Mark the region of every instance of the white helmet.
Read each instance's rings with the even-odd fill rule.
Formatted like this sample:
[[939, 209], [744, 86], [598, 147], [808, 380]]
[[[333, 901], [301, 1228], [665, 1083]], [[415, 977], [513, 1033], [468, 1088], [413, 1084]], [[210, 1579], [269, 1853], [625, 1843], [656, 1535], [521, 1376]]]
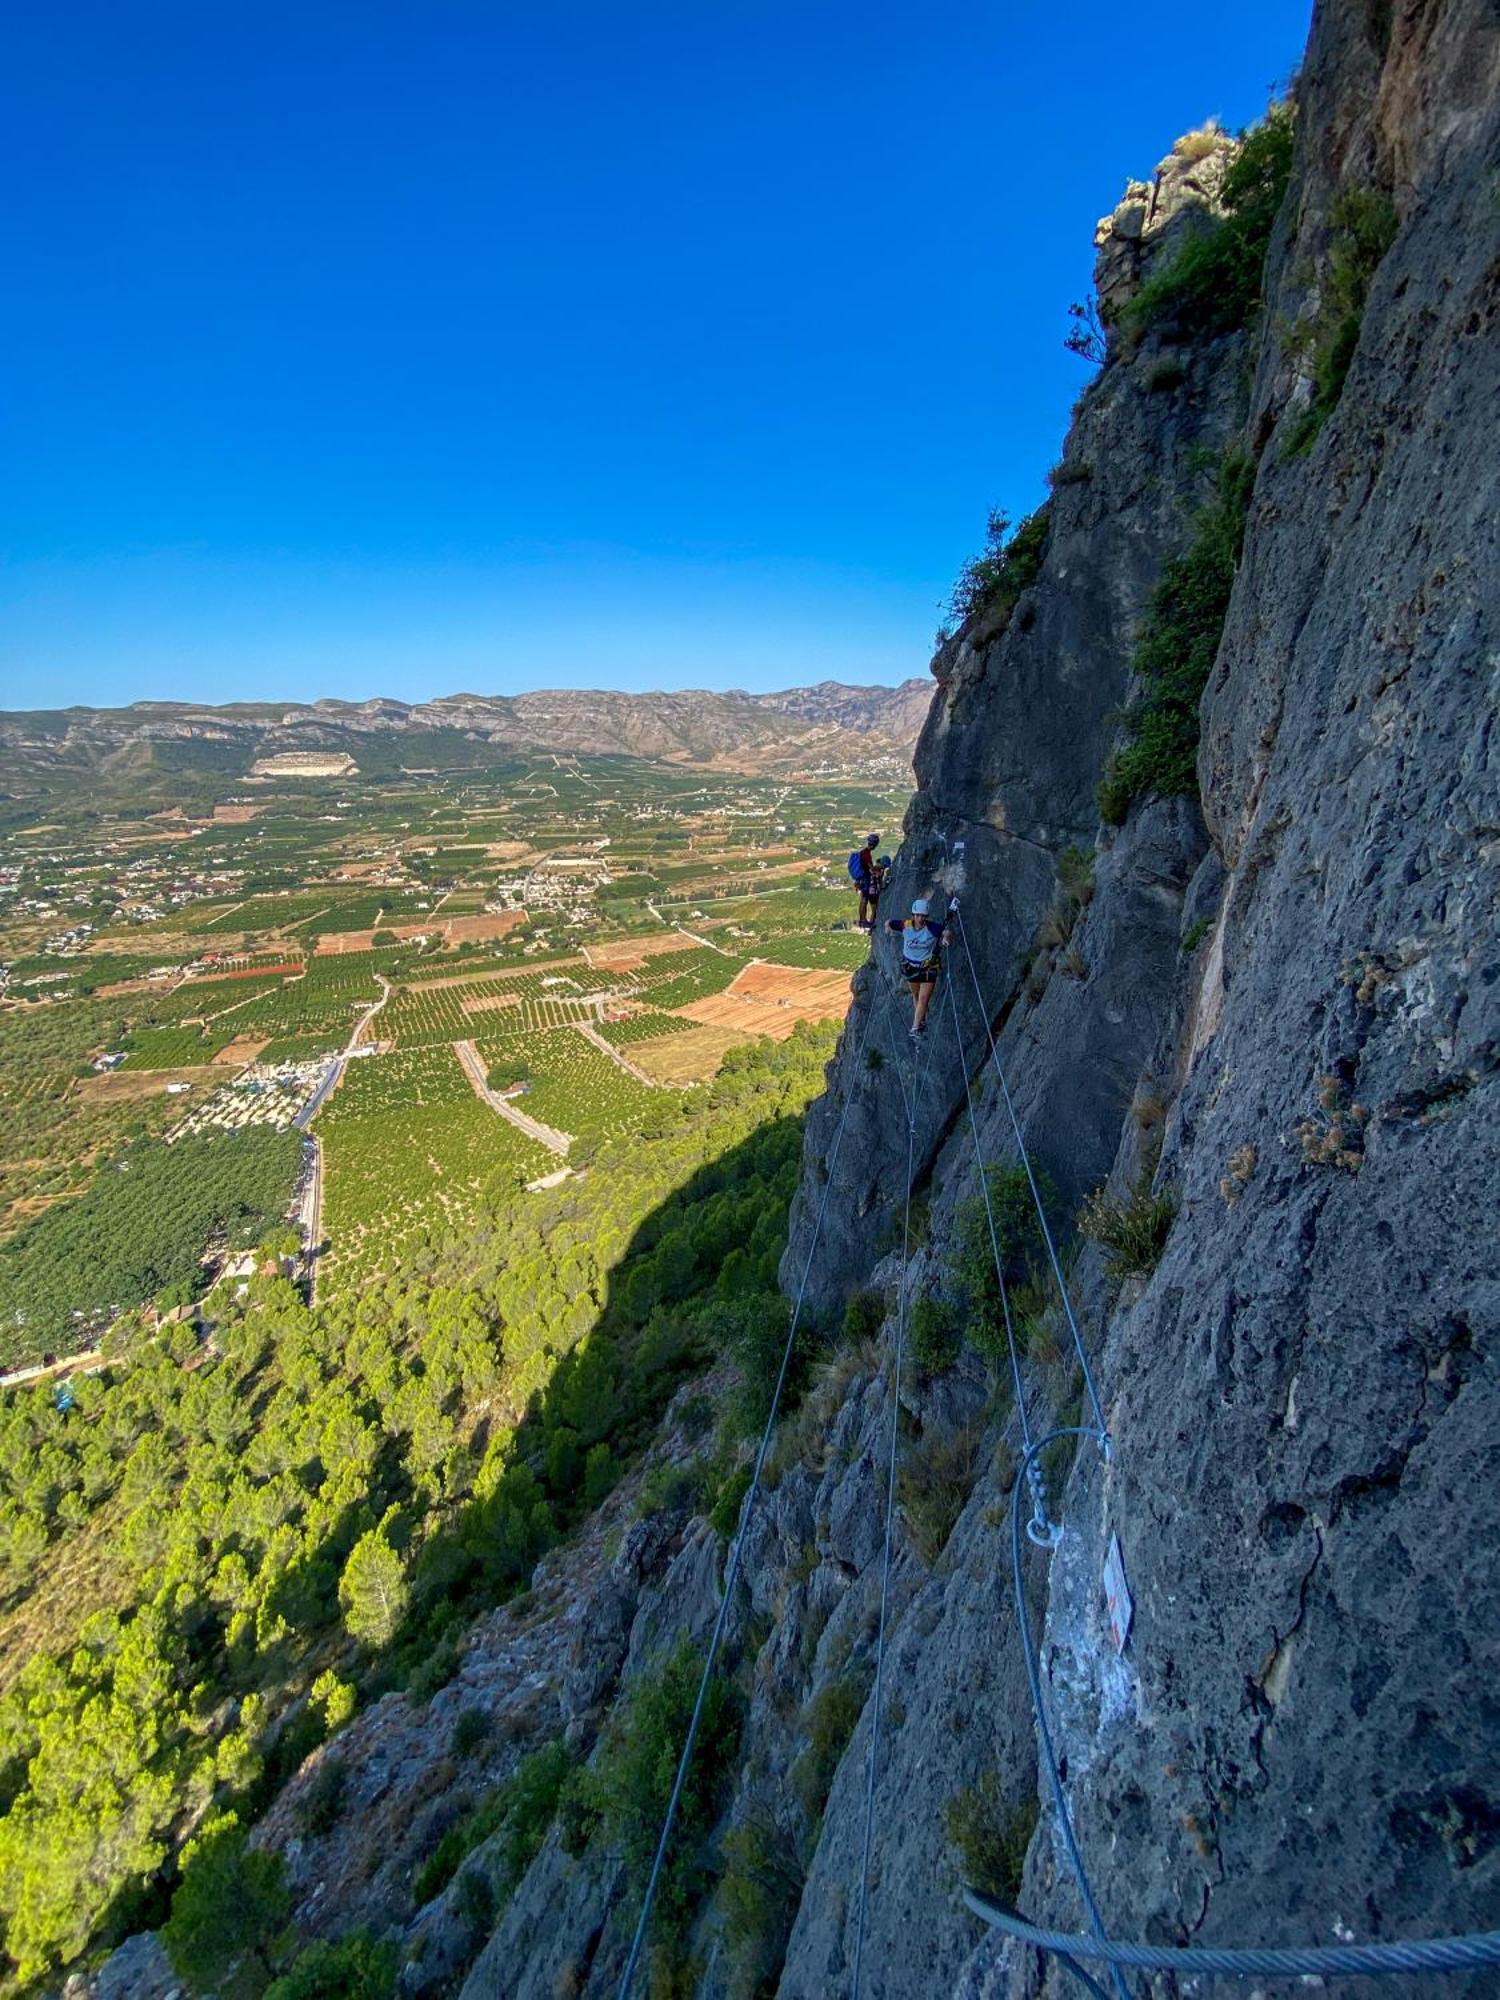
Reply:
[[919, 896], [912, 904], [912, 914], [918, 916], [924, 916], [929, 913], [930, 905], [928, 898]]

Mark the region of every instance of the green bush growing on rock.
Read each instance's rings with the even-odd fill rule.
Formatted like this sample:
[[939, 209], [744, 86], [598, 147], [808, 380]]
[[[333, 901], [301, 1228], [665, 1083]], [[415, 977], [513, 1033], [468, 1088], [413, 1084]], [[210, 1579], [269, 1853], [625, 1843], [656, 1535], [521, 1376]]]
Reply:
[[1151, 1274], [1160, 1258], [1178, 1208], [1177, 1196], [1171, 1189], [1153, 1190], [1149, 1171], [1143, 1171], [1132, 1192], [1121, 1200], [1110, 1200], [1102, 1189], [1089, 1198], [1079, 1224], [1082, 1235], [1100, 1246], [1116, 1277]]
[[1020, 1344], [1032, 1359], [1045, 1363], [1055, 1362], [1059, 1358], [1060, 1304], [1055, 1280], [1048, 1269], [1039, 1269], [1034, 1271], [1012, 1289], [1010, 1300], [1013, 1324]]
[[[568, 1838], [588, 1840], [590, 1827], [619, 1854], [625, 1866], [631, 1904], [638, 1907], [656, 1850], [701, 1679], [702, 1657], [686, 1639], [661, 1669], [638, 1680], [610, 1725], [595, 1767], [584, 1773], [568, 1801]], [[694, 1755], [688, 1768], [652, 1912], [650, 1939], [669, 1960], [679, 1951], [715, 1873], [708, 1840], [734, 1773], [742, 1722], [741, 1705], [729, 1681], [714, 1674], [706, 1690]]]
[[884, 1295], [876, 1288], [867, 1288], [854, 1294], [846, 1306], [843, 1324], [843, 1335], [846, 1340], [854, 1342], [872, 1339], [877, 1335], [885, 1315]]
[[306, 1836], [317, 1837], [329, 1833], [342, 1816], [347, 1775], [343, 1757], [334, 1755], [325, 1757], [297, 1805], [297, 1818], [302, 1831]]
[[[790, 1302], [778, 1295], [725, 1303], [716, 1316], [712, 1333], [713, 1344], [730, 1353], [739, 1365], [741, 1379], [729, 1400], [727, 1412], [731, 1426], [747, 1436], [756, 1434], [765, 1426], [781, 1370], [789, 1324]], [[783, 1388], [782, 1413], [787, 1413], [804, 1383], [810, 1347], [805, 1338], [799, 1340], [791, 1358]]]
[[710, 1524], [726, 1543], [734, 1536], [738, 1526], [742, 1504], [751, 1482], [752, 1466], [748, 1462], [732, 1470], [722, 1484], [708, 1516]]
[[844, 1675], [826, 1684], [808, 1703], [800, 1720], [808, 1740], [790, 1769], [791, 1788], [811, 1827], [820, 1820], [836, 1770], [856, 1727], [864, 1705], [867, 1688], [864, 1676]]
[[1153, 327], [1175, 338], [1214, 337], [1244, 328], [1260, 303], [1266, 249], [1290, 179], [1295, 135], [1291, 103], [1281, 103], [1241, 136], [1239, 148], [1224, 175], [1220, 196], [1223, 213], [1188, 238], [1174, 255], [1152, 272], [1122, 311], [1123, 332], [1134, 339]]
[[241, 1959], [250, 1958], [268, 1975], [276, 1971], [273, 1948], [287, 1926], [291, 1902], [280, 1854], [250, 1847], [245, 1830], [233, 1813], [210, 1820], [183, 1851], [182, 1873], [161, 1938], [175, 1971], [197, 1992], [221, 1986]]
[[461, 1759], [469, 1758], [489, 1736], [491, 1728], [490, 1716], [481, 1708], [471, 1707], [463, 1710], [456, 1719], [451, 1732], [450, 1743], [453, 1755]]
[[720, 1884], [719, 1899], [731, 1961], [729, 2000], [773, 2000], [806, 1877], [795, 1843], [788, 1839], [768, 1813], [751, 1817], [727, 1834], [724, 1841], [725, 1870]]
[[1209, 916], [1203, 916], [1195, 920], [1182, 937], [1180, 948], [1185, 955], [1192, 955], [1213, 928], [1214, 919]]
[[641, 1519], [662, 1512], [695, 1512], [703, 1499], [706, 1482], [706, 1462], [701, 1456], [683, 1463], [665, 1459], [655, 1461], [642, 1480], [637, 1499], [636, 1512]]
[[[955, 1229], [952, 1271], [968, 1308], [968, 1337], [975, 1348], [993, 1362], [1006, 1354], [1005, 1317], [995, 1265], [995, 1250], [998, 1246], [1006, 1291], [1023, 1283], [1042, 1262], [1045, 1246], [1025, 1166], [1015, 1163], [991, 1165], [985, 1172], [990, 1206], [987, 1214], [983, 1197], [973, 1197], [961, 1208]], [[1056, 1201], [1055, 1189], [1044, 1170], [1037, 1170], [1037, 1183], [1044, 1207], [1051, 1207]], [[994, 1243], [990, 1235], [989, 1216], [994, 1220]]]
[[406, 1693], [411, 1700], [418, 1703], [426, 1703], [452, 1680], [460, 1662], [460, 1648], [457, 1636], [450, 1632], [441, 1637], [410, 1674], [406, 1682]]
[[1049, 503], [1045, 503], [1022, 521], [1012, 532], [1009, 517], [999, 510], [992, 510], [986, 522], [986, 541], [983, 550], [964, 564], [950, 598], [947, 621], [942, 636], [948, 636], [978, 611], [1012, 605], [1037, 580], [1044, 560], [1050, 525]]
[[558, 1738], [532, 1754], [465, 1819], [451, 1827], [413, 1878], [413, 1901], [420, 1907], [445, 1890], [469, 1856], [484, 1842], [499, 1834], [492, 1868], [487, 1876], [494, 1890], [494, 1908], [508, 1898], [539, 1850], [557, 1812], [563, 1786], [573, 1769], [573, 1760], [563, 1741]]
[[1002, 1798], [996, 1773], [987, 1770], [974, 1785], [965, 1787], [946, 1802], [943, 1814], [946, 1837], [956, 1854], [964, 1884], [1006, 1906], [1013, 1907], [1019, 1895], [1025, 1858], [1039, 1816], [1036, 1799], [1010, 1805]]
[[1196, 761], [1202, 696], [1217, 652], [1242, 547], [1255, 466], [1245, 455], [1231, 450], [1221, 460], [1217, 495], [1196, 515], [1189, 547], [1167, 563], [1152, 596], [1132, 664], [1144, 684], [1143, 696], [1123, 716], [1125, 744], [1112, 755], [1097, 793], [1101, 817], [1108, 825], [1122, 825], [1133, 803], [1149, 795], [1197, 796]]
[[1394, 241], [1400, 224], [1390, 195], [1374, 188], [1349, 188], [1335, 200], [1331, 214], [1332, 233], [1326, 269], [1322, 275], [1319, 306], [1299, 345], [1304, 358], [1311, 363], [1313, 396], [1292, 427], [1285, 446], [1288, 457], [1307, 452], [1340, 399], [1358, 341], [1368, 291], [1376, 271]]
[[362, 1929], [334, 1942], [323, 1940], [315, 1941], [298, 1958], [293, 1968], [268, 1986], [262, 2000], [392, 2000], [396, 1993], [399, 1952], [395, 1941], [380, 1941]]
[[932, 1427], [904, 1450], [898, 1473], [897, 1497], [912, 1541], [923, 1561], [932, 1567], [944, 1549], [983, 1470], [985, 1458], [982, 1427], [973, 1424], [952, 1432]]
[[932, 1376], [945, 1372], [956, 1361], [961, 1343], [961, 1335], [955, 1310], [951, 1303], [934, 1295], [924, 1294], [913, 1303], [908, 1324], [907, 1343], [912, 1360], [921, 1375]]

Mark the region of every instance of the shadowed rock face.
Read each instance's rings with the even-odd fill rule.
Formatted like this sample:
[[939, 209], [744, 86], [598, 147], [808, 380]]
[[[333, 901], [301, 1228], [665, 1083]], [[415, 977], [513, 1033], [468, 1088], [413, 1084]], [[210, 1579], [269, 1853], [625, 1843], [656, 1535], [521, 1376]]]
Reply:
[[[958, 890], [983, 1010], [961, 950], [949, 956], [964, 1058], [959, 1066], [946, 999], [940, 994], [923, 1082], [920, 1171], [930, 1169], [963, 1106], [963, 1073], [983, 1067], [986, 1020], [997, 1025], [1013, 1002], [1057, 886], [1057, 857], [1070, 846], [1093, 850], [1098, 822], [1095, 792], [1131, 682], [1131, 661], [1142, 616], [1165, 559], [1184, 545], [1191, 513], [1211, 491], [1213, 462], [1243, 422], [1245, 340], [1233, 335], [1183, 358], [1184, 381], [1168, 394], [1149, 386], [1162, 358], [1153, 342], [1107, 368], [1087, 390], [1065, 448], [1041, 576], [1010, 611], [978, 612], [933, 661], [940, 686], [914, 756], [917, 784], [883, 909], [903, 914], [916, 895]], [[796, 1203], [782, 1283], [794, 1293], [801, 1282], [822, 1196], [830, 1198], [808, 1284], [812, 1304], [827, 1308], [858, 1287], [891, 1229], [904, 1188], [905, 1111], [889, 1065], [908, 1062], [909, 1000], [896, 968], [900, 940], [878, 936], [856, 993], [828, 1094], [810, 1114], [804, 1182]], [[1160, 1026], [1161, 980], [1141, 961], [1148, 940], [1122, 906], [1104, 919], [1120, 949], [1103, 950], [1084, 1010], [1109, 1029], [1094, 1057], [1112, 1084], [1102, 1097], [1091, 1075], [1075, 1100], [1049, 1086], [1026, 1091], [1028, 1142], [1037, 1142], [1059, 1186], [1075, 1198], [1102, 1176], [1114, 1154], [1121, 1110]], [[1175, 815], [1168, 858], [1159, 825], [1140, 838], [1141, 860], [1114, 864], [1119, 879], [1156, 874], [1178, 897], [1204, 844], [1195, 815]], [[1049, 1035], [1050, 1060], [1079, 1076], [1078, 1044]], [[842, 1117], [847, 1126], [830, 1187], [822, 1171]], [[1176, 941], [1176, 909], [1164, 907], [1163, 921]], [[1051, 1114], [1060, 1107], [1069, 1135], [1054, 1131]], [[945, 842], [966, 844], [956, 869]], [[1139, 844], [1133, 828], [1121, 840], [1130, 853]], [[881, 1068], [868, 1067], [870, 1049], [881, 1051]]]

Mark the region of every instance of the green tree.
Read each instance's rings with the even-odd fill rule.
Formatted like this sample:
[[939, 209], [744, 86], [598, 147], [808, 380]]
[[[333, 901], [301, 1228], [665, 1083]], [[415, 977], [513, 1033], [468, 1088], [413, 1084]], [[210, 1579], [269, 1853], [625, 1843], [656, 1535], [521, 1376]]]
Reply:
[[280, 1855], [252, 1848], [235, 1814], [210, 1819], [200, 1835], [183, 1849], [182, 1875], [161, 1937], [175, 1970], [199, 1992], [222, 1985], [240, 1959], [255, 1959], [268, 1977], [276, 1971], [272, 1948], [288, 1923], [290, 1900]]
[[318, 1676], [312, 1684], [311, 1698], [323, 1707], [326, 1732], [331, 1736], [352, 1717], [357, 1705], [357, 1691], [352, 1684], [343, 1681], [329, 1668]]
[[401, 1560], [386, 1538], [383, 1527], [367, 1532], [353, 1547], [339, 1583], [339, 1598], [350, 1635], [373, 1647], [384, 1647], [393, 1639], [405, 1615], [409, 1601], [409, 1586]]

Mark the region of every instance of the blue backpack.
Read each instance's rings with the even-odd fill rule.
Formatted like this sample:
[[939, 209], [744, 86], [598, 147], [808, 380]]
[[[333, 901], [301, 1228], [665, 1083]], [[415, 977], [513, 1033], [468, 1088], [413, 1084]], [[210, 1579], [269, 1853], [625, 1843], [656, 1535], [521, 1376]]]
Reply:
[[862, 886], [865, 880], [865, 873], [863, 855], [863, 850], [858, 850], [850, 853], [848, 861], [848, 871], [852, 881], [858, 886]]

